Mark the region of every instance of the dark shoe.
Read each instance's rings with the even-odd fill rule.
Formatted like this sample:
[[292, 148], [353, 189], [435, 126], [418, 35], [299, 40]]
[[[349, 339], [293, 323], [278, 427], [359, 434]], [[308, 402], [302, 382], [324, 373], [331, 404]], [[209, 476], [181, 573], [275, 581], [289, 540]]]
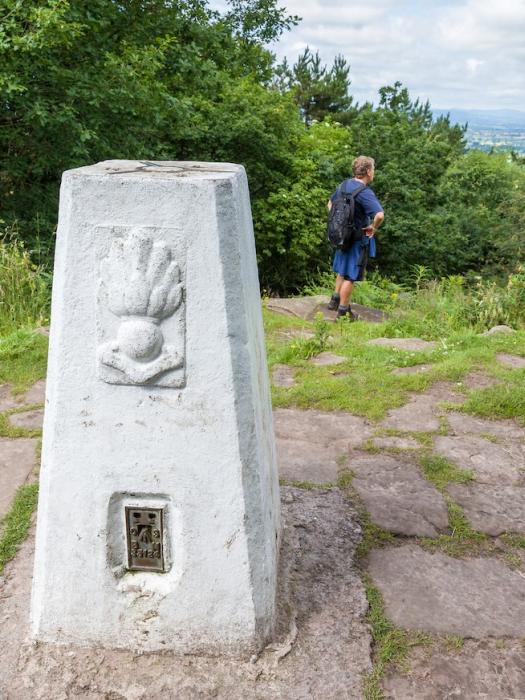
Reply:
[[358, 315], [353, 313], [349, 305], [348, 307], [339, 306], [337, 314], [337, 318], [344, 318], [349, 321], [353, 322], [358, 320]]
[[340, 297], [339, 294], [333, 294], [327, 306], [328, 310], [337, 310], [339, 306], [340, 301]]

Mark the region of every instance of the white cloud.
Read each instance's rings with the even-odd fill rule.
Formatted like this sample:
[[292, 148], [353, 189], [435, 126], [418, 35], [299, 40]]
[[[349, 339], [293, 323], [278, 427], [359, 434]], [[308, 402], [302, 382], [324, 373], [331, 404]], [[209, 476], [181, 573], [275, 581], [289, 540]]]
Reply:
[[434, 107], [461, 107], [484, 108], [511, 107], [525, 110], [525, 0], [458, 0], [451, 5], [449, 1], [413, 0], [371, 0], [368, 5], [352, 0], [325, 0], [322, 6], [317, 0], [290, 0], [283, 3], [289, 13], [303, 16], [303, 21], [272, 48], [280, 58], [286, 56], [292, 64], [307, 44], [314, 51], [318, 49], [324, 61], [330, 64], [336, 54], [344, 54], [351, 66], [352, 92], [360, 102], [367, 99], [376, 101], [378, 87], [399, 80], [408, 87], [413, 97], [429, 98]]

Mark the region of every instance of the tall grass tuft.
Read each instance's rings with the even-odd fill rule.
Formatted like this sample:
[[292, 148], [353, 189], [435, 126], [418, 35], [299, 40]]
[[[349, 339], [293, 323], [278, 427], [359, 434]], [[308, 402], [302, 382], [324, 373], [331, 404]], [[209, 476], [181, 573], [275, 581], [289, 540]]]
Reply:
[[[519, 329], [525, 328], [525, 268], [520, 268], [504, 280], [500, 280], [452, 275], [439, 279], [434, 279], [430, 270], [424, 266], [416, 265], [405, 284], [399, 284], [374, 272], [366, 280], [355, 285], [352, 302], [385, 310], [390, 317], [384, 332], [390, 336], [403, 336], [414, 335], [426, 338], [436, 338], [467, 330], [478, 332], [503, 324]], [[320, 276], [304, 289], [304, 294], [323, 294], [329, 297], [333, 290], [335, 275], [327, 273]]]
[[0, 335], [4, 336], [22, 327], [42, 325], [48, 321], [50, 304], [50, 275], [40, 267], [33, 264], [28, 251], [24, 249], [23, 244], [6, 233], [0, 240]]

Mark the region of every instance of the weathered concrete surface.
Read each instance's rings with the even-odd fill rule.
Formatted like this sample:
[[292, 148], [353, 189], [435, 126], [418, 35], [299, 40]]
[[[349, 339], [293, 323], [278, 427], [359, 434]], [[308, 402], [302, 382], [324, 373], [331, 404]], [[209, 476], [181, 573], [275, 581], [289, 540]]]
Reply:
[[517, 369], [518, 368], [525, 368], [525, 357], [504, 353], [497, 353], [496, 358], [502, 365]]
[[0, 438], [0, 519], [8, 512], [12, 501], [17, 489], [25, 483], [31, 475], [36, 465], [36, 448], [37, 440], [33, 438], [20, 438], [16, 439]]
[[[337, 311], [328, 311], [327, 306], [329, 299], [323, 295], [318, 295], [314, 296], [290, 298], [270, 298], [266, 304], [268, 309], [284, 315], [292, 316], [306, 320], [311, 321], [315, 319], [316, 314], [321, 313], [326, 320], [335, 321], [337, 315]], [[351, 308], [358, 315], [360, 320], [379, 323], [383, 321], [387, 318], [387, 314], [379, 310], [351, 302]]]
[[410, 351], [434, 350], [439, 344], [435, 341], [427, 341], [417, 338], [385, 338], [381, 337], [367, 341], [369, 345], [376, 345], [395, 348], [399, 350]]
[[498, 560], [488, 558], [454, 559], [442, 553], [430, 553], [415, 545], [374, 550], [369, 554], [368, 570], [384, 598], [386, 614], [397, 626], [439, 634], [457, 635], [479, 639], [492, 636], [506, 636], [521, 639], [525, 634], [525, 578], [521, 572], [512, 570]]
[[464, 436], [435, 436], [434, 441], [434, 450], [462, 469], [473, 471], [477, 481], [496, 485], [511, 484], [519, 480], [525, 467], [525, 451], [523, 446], [519, 444], [496, 444], [484, 438], [476, 436], [462, 435]]
[[419, 364], [405, 367], [399, 367], [392, 370], [392, 374], [399, 375], [405, 375], [418, 374], [426, 372], [432, 369], [433, 365], [429, 364]]
[[311, 359], [311, 364], [318, 366], [326, 366], [337, 365], [347, 361], [348, 358], [343, 356], [338, 355], [331, 352], [322, 352], [316, 356]]
[[448, 514], [446, 505], [442, 496], [421, 474], [417, 468], [404, 457], [396, 457], [378, 454], [363, 454], [353, 453], [349, 463], [349, 468], [355, 476], [352, 483], [363, 502], [374, 523], [393, 533], [408, 536], [436, 536], [448, 527]]
[[2, 650], [0, 669], [0, 697], [7, 700], [56, 700], [74, 698], [89, 700], [197, 700], [245, 700], [250, 697], [259, 700], [307, 700], [321, 698], [358, 700], [362, 698], [361, 675], [371, 669], [369, 629], [363, 618], [367, 608], [363, 586], [352, 561], [361, 535], [355, 511], [336, 489], [307, 491], [285, 488], [283, 503], [284, 526], [280, 559], [277, 630], [274, 640], [258, 659], [225, 659], [194, 656], [175, 657], [167, 653], [139, 655], [124, 651], [59, 647], [46, 644], [34, 646], [25, 642], [30, 588], [32, 540], [27, 541], [16, 560], [7, 567], [4, 581], [0, 583], [0, 646]]
[[454, 435], [466, 435], [471, 434], [478, 435], [489, 434], [502, 439], [519, 440], [525, 439], [525, 430], [514, 421], [504, 419], [498, 420], [494, 420], [476, 417], [465, 413], [449, 412], [446, 417]]
[[315, 483], [324, 483], [336, 481], [340, 468], [344, 467], [350, 448], [360, 444], [372, 435], [372, 428], [365, 419], [357, 417], [341, 412], [325, 412], [313, 410], [283, 409], [275, 409], [274, 414], [274, 425], [277, 444], [279, 471], [280, 478], [293, 481], [311, 481]]
[[296, 372], [295, 368], [282, 364], [278, 364], [273, 367], [272, 372], [272, 381], [275, 386], [283, 387], [287, 388], [295, 385], [295, 372]]
[[[170, 649], [183, 653], [236, 653], [259, 649], [271, 633], [274, 620], [279, 530], [278, 478], [256, 256], [247, 179], [243, 166], [223, 163], [108, 161], [63, 173], [55, 266], [32, 609], [33, 637], [52, 643], [97, 645], [145, 651]], [[166, 569], [162, 576], [148, 571], [129, 571], [125, 532], [138, 531], [125, 521], [125, 508], [163, 508], [166, 514], [164, 532], [144, 522], [140, 550], [151, 560], [163, 543]], [[213, 304], [209, 299], [210, 279], [214, 279]]]
[[9, 417], [9, 422], [14, 426], [29, 429], [41, 429], [42, 427], [44, 417], [44, 413], [43, 409], [38, 409], [12, 414]]
[[460, 650], [447, 650], [445, 645], [415, 648], [410, 652], [407, 661], [410, 672], [391, 671], [384, 680], [382, 685], [387, 698], [391, 700], [442, 700], [456, 698], [463, 700], [520, 700], [525, 697], [525, 648], [522, 642], [510, 640], [500, 641], [488, 640], [480, 642], [467, 639]]
[[498, 536], [506, 532], [525, 533], [525, 487], [497, 484], [475, 484], [450, 484], [447, 489], [455, 501], [463, 508], [468, 519], [474, 529], [492, 536]]

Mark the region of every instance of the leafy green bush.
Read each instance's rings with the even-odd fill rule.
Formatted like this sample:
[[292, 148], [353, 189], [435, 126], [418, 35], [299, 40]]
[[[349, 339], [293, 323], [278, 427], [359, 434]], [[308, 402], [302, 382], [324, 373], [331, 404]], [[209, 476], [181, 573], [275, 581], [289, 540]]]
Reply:
[[42, 325], [47, 321], [49, 315], [50, 297], [50, 276], [32, 263], [29, 254], [20, 242], [5, 235], [0, 241], [0, 334], [5, 335], [21, 327], [27, 326]]

